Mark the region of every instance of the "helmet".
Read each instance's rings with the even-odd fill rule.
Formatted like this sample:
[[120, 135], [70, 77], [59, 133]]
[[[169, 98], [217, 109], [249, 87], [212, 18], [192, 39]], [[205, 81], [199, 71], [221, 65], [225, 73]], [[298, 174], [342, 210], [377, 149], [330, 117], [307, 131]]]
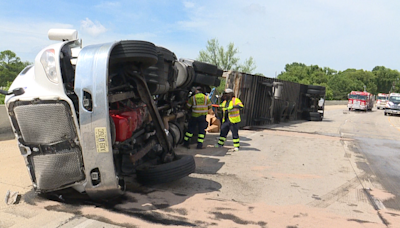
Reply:
[[234, 91], [232, 89], [228, 88], [226, 89], [225, 89], [224, 93], [233, 93]]
[[203, 88], [200, 86], [198, 86], [194, 88], [196, 89], [196, 90], [200, 92], [203, 92]]

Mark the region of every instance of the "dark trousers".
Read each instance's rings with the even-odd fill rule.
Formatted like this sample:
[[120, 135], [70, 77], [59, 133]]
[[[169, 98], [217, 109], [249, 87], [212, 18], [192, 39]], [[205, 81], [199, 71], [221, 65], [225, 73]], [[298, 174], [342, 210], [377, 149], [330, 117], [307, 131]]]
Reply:
[[195, 117], [191, 117], [188, 124], [188, 129], [185, 135], [184, 139], [184, 143], [187, 145], [189, 144], [191, 137], [192, 139], [193, 134], [196, 130], [197, 126], [198, 128], [198, 144], [203, 144], [205, 136], [205, 130], [207, 127], [206, 115], [201, 115], [203, 116]]
[[228, 120], [226, 120], [222, 125], [221, 127], [220, 136], [218, 143], [221, 146], [223, 146], [226, 140], [226, 137], [231, 130], [232, 134], [232, 135], [234, 147], [240, 147], [239, 134], [239, 130], [238, 123], [232, 123]]

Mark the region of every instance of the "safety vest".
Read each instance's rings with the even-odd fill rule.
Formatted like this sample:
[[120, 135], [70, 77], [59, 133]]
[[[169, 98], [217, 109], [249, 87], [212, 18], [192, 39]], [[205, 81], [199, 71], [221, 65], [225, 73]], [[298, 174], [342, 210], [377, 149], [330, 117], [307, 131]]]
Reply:
[[228, 117], [230, 122], [233, 123], [238, 123], [241, 121], [240, 114], [240, 110], [237, 108], [233, 108], [233, 106], [239, 106], [244, 107], [240, 99], [235, 97], [233, 97], [229, 104], [230, 105], [226, 108], [226, 101], [222, 101], [224, 102], [219, 106], [223, 108], [223, 122], [225, 122], [225, 113], [227, 109], [228, 112]]
[[193, 117], [197, 117], [208, 114], [208, 109], [212, 108], [211, 107], [211, 103], [207, 96], [202, 93], [197, 93], [188, 100], [187, 104], [188, 108], [192, 108], [192, 115]]

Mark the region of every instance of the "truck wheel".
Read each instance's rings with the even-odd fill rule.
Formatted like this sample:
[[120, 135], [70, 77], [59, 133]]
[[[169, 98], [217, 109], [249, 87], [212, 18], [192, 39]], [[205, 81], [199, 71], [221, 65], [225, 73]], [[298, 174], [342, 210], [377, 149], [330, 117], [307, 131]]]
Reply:
[[320, 95], [325, 95], [325, 90], [320, 90], [312, 89], [308, 89], [307, 92], [307, 94]]
[[214, 86], [216, 83], [216, 78], [218, 77], [208, 75], [206, 74], [201, 74], [197, 73], [195, 77], [195, 78], [194, 82], [198, 84], [208, 85], [210, 86]]
[[218, 73], [221, 74], [220, 70], [219, 72], [217, 66], [212, 64], [207, 63], [189, 59], [182, 59], [179, 61], [182, 61], [191, 65], [192, 65], [195, 71], [203, 74], [206, 74], [214, 76], [219, 76]]
[[307, 87], [308, 89], [319, 90], [324, 90], [325, 92], [326, 88], [322, 86], [312, 85], [308, 85]]
[[213, 86], [218, 87], [219, 86], [221, 82], [219, 78], [216, 78], [216, 79]]
[[156, 49], [158, 53], [162, 54], [162, 55], [164, 59], [165, 60], [171, 62], [176, 61], [177, 59], [176, 54], [171, 51], [163, 47], [159, 46], [157, 46]]
[[310, 112], [310, 116], [309, 120], [312, 121], [322, 121], [323, 118], [322, 117], [321, 113], [317, 112]]
[[139, 65], [143, 70], [157, 63], [158, 59], [156, 46], [151, 42], [131, 40], [124, 40], [126, 41], [121, 41], [115, 46], [111, 52], [110, 57], [110, 65], [118, 63], [131, 62], [135, 64], [135, 65]]
[[189, 175], [195, 171], [195, 164], [194, 157], [190, 155], [176, 155], [174, 161], [168, 163], [157, 165], [145, 165], [139, 166], [136, 170], [137, 179], [140, 183], [148, 185], [158, 184], [170, 182], [174, 181]]

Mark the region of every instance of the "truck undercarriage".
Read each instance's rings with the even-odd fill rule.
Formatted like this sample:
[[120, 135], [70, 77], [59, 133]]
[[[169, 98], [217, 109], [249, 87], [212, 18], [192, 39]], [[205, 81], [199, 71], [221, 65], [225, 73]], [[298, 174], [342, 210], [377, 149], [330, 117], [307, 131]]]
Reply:
[[[173, 148], [182, 142], [187, 123], [188, 114], [185, 108], [186, 102], [192, 92], [193, 86], [201, 86], [206, 91], [210, 91], [212, 86], [218, 86], [222, 72], [214, 65], [186, 59], [178, 60], [173, 52], [145, 41], [128, 40], [89, 46], [81, 48], [81, 43], [76, 39], [46, 48], [40, 52], [33, 65], [23, 70], [9, 89], [24, 88], [25, 94], [9, 94], [6, 99], [6, 106], [18, 141], [18, 145], [24, 158], [35, 189], [38, 193], [48, 192], [71, 187], [94, 198], [107, 198], [120, 195], [124, 188], [124, 178], [133, 176], [142, 184], [153, 184], [173, 181], [188, 175], [196, 170], [193, 156], [176, 155]], [[79, 48], [79, 56], [73, 53]]]

